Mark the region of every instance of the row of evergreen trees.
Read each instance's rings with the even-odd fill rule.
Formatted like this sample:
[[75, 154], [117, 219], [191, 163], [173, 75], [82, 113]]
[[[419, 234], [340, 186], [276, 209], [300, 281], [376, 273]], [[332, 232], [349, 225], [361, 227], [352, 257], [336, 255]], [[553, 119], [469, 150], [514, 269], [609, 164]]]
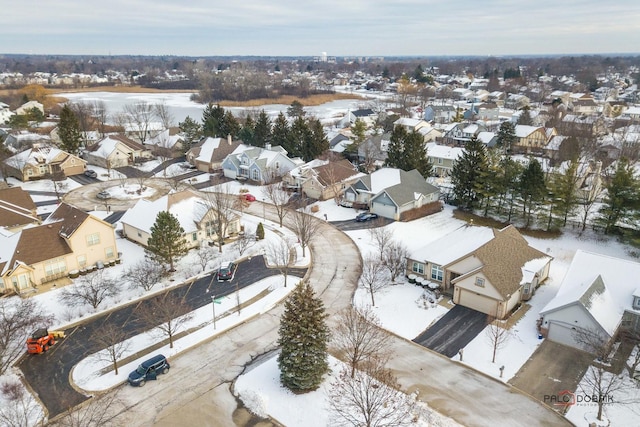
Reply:
[[537, 159], [531, 157], [525, 165], [504, 154], [501, 149], [487, 149], [481, 141], [474, 138], [466, 144], [462, 155], [454, 165], [451, 177], [453, 188], [453, 201], [460, 209], [480, 211], [485, 216], [495, 216], [510, 223], [517, 218], [521, 219], [527, 227], [536, 222], [548, 229], [566, 225], [569, 218], [579, 216], [583, 230], [591, 214], [597, 213], [594, 225], [602, 228], [606, 234], [619, 230], [619, 224], [625, 224], [636, 230], [640, 213], [640, 178], [636, 177], [633, 168], [622, 158], [611, 176], [605, 179], [603, 187], [606, 191], [602, 205], [597, 212], [589, 212], [595, 206], [599, 193], [585, 188], [581, 190], [576, 188], [584, 178], [585, 171], [581, 170], [582, 165], [575, 159], [569, 162], [563, 170], [545, 172]]
[[187, 141], [188, 146], [192, 145], [202, 137], [215, 137], [226, 138], [230, 135], [234, 139], [240, 139], [246, 144], [259, 147], [264, 147], [268, 145], [281, 145], [291, 157], [301, 157], [305, 162], [315, 159], [329, 148], [329, 144], [321, 122], [316, 118], [306, 116], [301, 104], [294, 102], [287, 112], [292, 122], [281, 112], [273, 122], [264, 110], [261, 110], [255, 118], [250, 115], [242, 123], [229, 111], [218, 105], [209, 104], [204, 110], [201, 124], [188, 117], [179, 126]]

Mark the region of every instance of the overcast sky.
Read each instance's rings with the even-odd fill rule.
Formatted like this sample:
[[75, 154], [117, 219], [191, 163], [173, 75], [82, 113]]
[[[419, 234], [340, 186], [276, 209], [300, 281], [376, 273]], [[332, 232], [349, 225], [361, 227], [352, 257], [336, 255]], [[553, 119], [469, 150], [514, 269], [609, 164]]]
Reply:
[[124, 54], [205, 56], [230, 55], [286, 56], [317, 56], [325, 51], [329, 56], [492, 55], [615, 53], [640, 53], [640, 0], [483, 0], [479, 1], [405, 0], [153, 0], [0, 0], [0, 53], [117, 55]]

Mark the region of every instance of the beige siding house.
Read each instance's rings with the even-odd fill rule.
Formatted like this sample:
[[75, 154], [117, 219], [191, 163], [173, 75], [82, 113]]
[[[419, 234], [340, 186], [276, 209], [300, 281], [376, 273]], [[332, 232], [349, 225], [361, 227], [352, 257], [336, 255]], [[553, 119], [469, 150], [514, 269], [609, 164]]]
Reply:
[[67, 176], [82, 174], [86, 169], [86, 161], [76, 156], [49, 145], [41, 145], [37, 144], [32, 148], [14, 155], [5, 161], [7, 171], [7, 175], [25, 181], [40, 179], [52, 175], [63, 174]]
[[147, 159], [151, 157], [151, 151], [142, 145], [123, 135], [109, 135], [88, 147], [84, 156], [88, 163], [109, 169], [121, 167], [133, 164], [143, 159]]
[[464, 226], [459, 229], [413, 253], [407, 260], [407, 274], [416, 278], [420, 278], [424, 284], [439, 288], [447, 294], [452, 295], [453, 302], [501, 319], [508, 317], [512, 310], [522, 301], [530, 299], [536, 289], [548, 276], [551, 257], [529, 246], [527, 242], [513, 226], [508, 226], [500, 230], [482, 227]]
[[223, 160], [237, 148], [242, 143], [239, 140], [233, 141], [229, 135], [228, 139], [207, 137], [189, 150], [186, 154], [187, 161], [197, 169], [204, 172], [213, 172], [221, 169]]
[[[138, 201], [135, 206], [127, 211], [121, 220], [125, 237], [146, 247], [151, 232], [151, 228], [155, 222], [158, 214], [163, 211], [167, 211], [176, 217], [184, 231], [184, 237], [189, 248], [195, 248], [204, 243], [216, 242], [218, 238], [216, 231], [218, 218], [216, 210], [196, 193], [191, 190], [184, 190], [179, 192], [171, 193], [154, 201], [143, 199]], [[226, 239], [230, 237], [237, 236], [240, 231], [240, 218], [235, 214], [232, 218], [227, 219], [226, 232], [222, 238]]]
[[67, 276], [71, 271], [92, 268], [99, 263], [108, 264], [119, 259], [114, 230], [111, 224], [62, 202], [42, 225], [25, 229], [12, 235], [0, 235], [0, 279], [0, 292], [27, 293], [40, 285]]

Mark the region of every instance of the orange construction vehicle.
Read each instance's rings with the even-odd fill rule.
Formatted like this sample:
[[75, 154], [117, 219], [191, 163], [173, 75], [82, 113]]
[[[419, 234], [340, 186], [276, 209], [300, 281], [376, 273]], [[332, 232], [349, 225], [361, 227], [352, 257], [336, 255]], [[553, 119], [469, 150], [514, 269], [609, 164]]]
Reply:
[[27, 352], [33, 354], [37, 354], [45, 352], [52, 346], [56, 344], [56, 339], [61, 339], [65, 336], [63, 331], [49, 331], [45, 328], [41, 328], [33, 332], [26, 342], [27, 344]]

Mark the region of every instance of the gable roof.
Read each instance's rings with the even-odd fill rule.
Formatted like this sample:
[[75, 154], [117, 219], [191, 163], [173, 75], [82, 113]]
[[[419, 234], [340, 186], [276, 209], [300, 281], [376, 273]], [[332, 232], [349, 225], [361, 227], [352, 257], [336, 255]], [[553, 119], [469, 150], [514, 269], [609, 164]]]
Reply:
[[29, 194], [20, 187], [0, 188], [0, 227], [13, 227], [39, 222], [39, 218], [35, 214], [36, 206]]
[[387, 194], [392, 201], [399, 207], [400, 207], [413, 202], [422, 196], [439, 192], [438, 188], [428, 183], [416, 169], [408, 171], [399, 170], [399, 182], [385, 187], [382, 192]]
[[361, 174], [347, 159], [343, 159], [336, 162], [332, 162], [313, 168], [319, 183], [325, 186], [341, 182], [347, 179], [355, 176]]
[[[242, 144], [242, 142], [238, 140], [235, 141], [227, 139], [207, 137], [198, 146], [194, 148], [194, 152], [197, 156], [196, 161], [207, 163], [216, 163], [220, 162]], [[195, 151], [197, 147], [197, 154]]]
[[43, 223], [43, 226], [52, 226], [58, 230], [60, 236], [69, 238], [90, 215], [89, 214], [74, 207], [66, 203], [61, 203], [47, 218]]
[[411, 259], [434, 263], [441, 266], [448, 264], [458, 259], [463, 255], [471, 253], [494, 237], [492, 228], [468, 225], [464, 225], [448, 234], [413, 252]]
[[583, 305], [602, 326], [606, 331], [612, 323], [618, 323], [624, 310], [640, 314], [640, 311], [632, 309], [633, 296], [640, 285], [640, 263], [604, 255], [578, 250], [575, 255], [555, 297], [540, 311], [541, 315], [558, 310], [569, 305], [577, 303]]

